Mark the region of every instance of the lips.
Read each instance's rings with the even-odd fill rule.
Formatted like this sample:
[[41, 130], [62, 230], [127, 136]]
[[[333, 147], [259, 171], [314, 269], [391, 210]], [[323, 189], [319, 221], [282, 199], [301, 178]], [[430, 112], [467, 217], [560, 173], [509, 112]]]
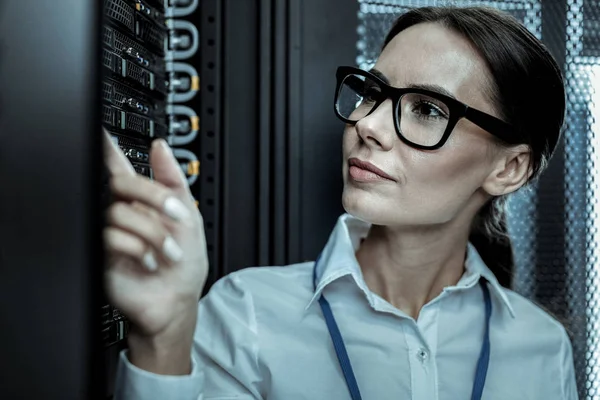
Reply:
[[368, 181], [385, 180], [396, 181], [395, 179], [376, 166], [366, 161], [363, 161], [357, 158], [351, 158], [348, 160], [349, 172], [352, 178], [359, 181]]

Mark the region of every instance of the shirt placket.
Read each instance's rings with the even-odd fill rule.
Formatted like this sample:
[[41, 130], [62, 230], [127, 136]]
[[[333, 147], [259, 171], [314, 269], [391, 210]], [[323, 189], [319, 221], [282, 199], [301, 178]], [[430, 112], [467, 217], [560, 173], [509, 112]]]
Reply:
[[410, 366], [411, 376], [411, 391], [413, 400], [438, 400], [437, 381], [437, 368], [435, 360], [436, 356], [437, 338], [437, 330], [439, 307], [435, 304], [423, 308], [416, 323], [412, 320], [410, 324], [405, 324], [404, 328], [408, 351], [408, 358]]

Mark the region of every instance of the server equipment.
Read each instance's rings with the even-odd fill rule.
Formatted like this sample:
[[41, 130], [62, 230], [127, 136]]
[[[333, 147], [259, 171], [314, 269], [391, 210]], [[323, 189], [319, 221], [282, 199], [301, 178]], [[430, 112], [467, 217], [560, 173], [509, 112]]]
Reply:
[[[199, 0], [103, 0], [103, 16], [101, 38], [102, 83], [101, 88], [103, 125], [139, 174], [153, 180], [153, 172], [149, 161], [149, 151], [152, 141], [158, 138], [165, 139], [170, 145], [196, 195], [200, 192], [196, 183], [200, 170], [198, 134], [200, 127], [200, 120], [196, 109], [198, 105], [197, 94], [200, 88], [200, 78], [196, 68], [200, 46], [199, 30], [194, 22], [199, 20]], [[104, 356], [106, 376], [108, 384], [105, 393], [108, 398], [112, 395], [118, 353], [125, 348], [129, 325], [127, 318], [116, 308], [106, 301], [101, 308], [101, 341], [106, 350]]]
[[[199, 130], [199, 118], [192, 108], [181, 104], [194, 98], [199, 88], [199, 77], [196, 69], [184, 61], [194, 56], [199, 47], [199, 32], [194, 24], [180, 18], [191, 15], [198, 6], [198, 0], [104, 0], [104, 11], [102, 29], [102, 116], [103, 124], [115, 143], [121, 148], [138, 173], [152, 179], [153, 174], [149, 161], [149, 150], [152, 139], [163, 138], [173, 146], [183, 146], [193, 142]], [[105, 346], [113, 346], [126, 338], [129, 327], [128, 321], [120, 311], [106, 303], [101, 309], [102, 329], [102, 339]], [[173, 153], [181, 158], [181, 164], [192, 185], [195, 181], [200, 169], [198, 158], [193, 151], [176, 148]]]

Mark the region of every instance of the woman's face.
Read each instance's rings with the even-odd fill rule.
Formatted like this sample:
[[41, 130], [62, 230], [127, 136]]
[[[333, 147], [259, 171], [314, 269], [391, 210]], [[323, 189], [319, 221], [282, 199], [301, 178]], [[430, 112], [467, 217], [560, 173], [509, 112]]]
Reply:
[[[343, 205], [347, 212], [373, 224], [391, 226], [422, 226], [442, 224], [460, 220], [468, 223], [487, 197], [482, 185], [493, 171], [495, 150], [491, 135], [465, 119], [459, 121], [445, 145], [438, 150], [424, 151], [410, 147], [400, 140], [395, 131], [392, 112], [392, 102], [388, 99], [371, 114], [353, 125], [346, 125], [343, 142], [343, 176], [344, 180]], [[407, 87], [414, 85], [438, 85], [464, 103], [492, 115], [498, 115], [489, 98], [491, 76], [484, 61], [467, 39], [439, 24], [423, 23], [404, 30], [389, 43], [381, 54], [374, 68], [383, 74], [393, 87]], [[376, 179], [355, 168], [349, 169], [349, 160], [355, 158], [372, 164], [394, 179]]]

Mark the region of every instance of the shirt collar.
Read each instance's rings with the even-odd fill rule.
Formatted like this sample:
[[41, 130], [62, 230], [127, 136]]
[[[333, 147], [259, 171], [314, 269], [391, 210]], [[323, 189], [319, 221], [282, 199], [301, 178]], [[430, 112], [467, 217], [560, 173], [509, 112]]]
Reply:
[[473, 244], [468, 242], [467, 250], [467, 254], [465, 262], [465, 272], [455, 287], [449, 288], [451, 290], [456, 290], [462, 287], [470, 286], [478, 282], [481, 277], [488, 281], [492, 290], [491, 291], [505, 307], [513, 318], [515, 318], [515, 312], [506, 294], [506, 290], [500, 285], [496, 277], [483, 260]]
[[[356, 284], [365, 294], [369, 302], [373, 307], [373, 295], [366, 285], [359, 265], [356, 258], [355, 253], [359, 246], [361, 241], [367, 234], [370, 228], [370, 224], [348, 214], [343, 214], [338, 220], [324, 248], [319, 257], [317, 268], [315, 272], [316, 286], [314, 293], [305, 309], [307, 309], [318, 299], [326, 286], [330, 283], [344, 276], [351, 276]], [[446, 288], [446, 290], [458, 290], [473, 286], [483, 277], [488, 281], [493, 293], [507, 309], [512, 317], [515, 317], [514, 310], [504, 290], [490, 269], [486, 265], [473, 245], [468, 242], [465, 266], [465, 272], [459, 281], [455, 286]]]

